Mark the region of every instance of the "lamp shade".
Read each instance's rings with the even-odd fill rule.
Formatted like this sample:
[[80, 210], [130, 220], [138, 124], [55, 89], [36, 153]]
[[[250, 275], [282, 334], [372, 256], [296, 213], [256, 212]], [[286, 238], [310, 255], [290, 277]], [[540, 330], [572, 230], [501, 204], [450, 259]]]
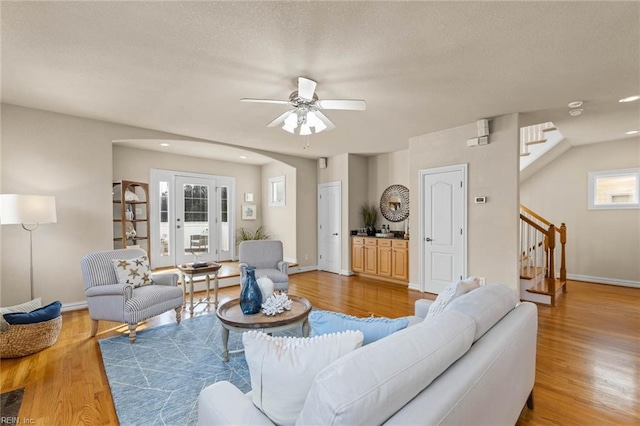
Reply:
[[0, 224], [32, 224], [53, 223], [57, 222], [55, 203], [55, 197], [51, 196], [29, 195], [7, 194], [0, 194]]

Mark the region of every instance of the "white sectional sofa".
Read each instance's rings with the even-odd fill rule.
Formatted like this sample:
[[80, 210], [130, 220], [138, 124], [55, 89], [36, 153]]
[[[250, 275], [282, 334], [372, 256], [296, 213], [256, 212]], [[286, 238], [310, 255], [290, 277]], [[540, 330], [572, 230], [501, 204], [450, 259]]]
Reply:
[[[340, 357], [317, 374], [296, 422], [300, 425], [372, 425], [377, 424], [400, 425], [514, 425], [526, 403], [532, 409], [536, 354], [537, 308], [533, 303], [519, 303], [514, 290], [502, 285], [489, 285], [472, 291], [453, 300], [440, 315], [424, 320], [414, 317], [411, 326]], [[218, 382], [204, 389], [198, 398], [198, 425], [269, 425], [274, 423], [252, 403], [252, 399], [228, 382]], [[425, 315], [428, 309], [428, 302], [418, 301], [415, 313]]]

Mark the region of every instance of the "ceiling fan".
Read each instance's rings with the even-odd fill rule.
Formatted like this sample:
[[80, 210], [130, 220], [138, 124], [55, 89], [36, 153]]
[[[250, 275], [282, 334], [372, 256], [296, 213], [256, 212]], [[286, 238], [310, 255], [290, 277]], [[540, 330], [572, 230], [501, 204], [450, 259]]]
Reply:
[[316, 82], [310, 79], [303, 77], [298, 77], [298, 90], [291, 93], [288, 100], [257, 99], [251, 98], [242, 98], [240, 102], [266, 103], [287, 105], [292, 107], [269, 123], [266, 127], [275, 127], [283, 124], [282, 129], [291, 133], [295, 134], [297, 128], [300, 135], [307, 135], [333, 129], [335, 126], [320, 110], [366, 110], [366, 102], [363, 100], [320, 100], [315, 92], [316, 86]]

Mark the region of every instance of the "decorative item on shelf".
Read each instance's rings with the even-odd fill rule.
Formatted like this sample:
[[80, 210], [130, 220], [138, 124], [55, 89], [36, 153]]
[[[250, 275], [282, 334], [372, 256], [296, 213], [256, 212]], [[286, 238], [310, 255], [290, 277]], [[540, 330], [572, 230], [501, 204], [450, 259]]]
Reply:
[[265, 315], [272, 316], [283, 313], [286, 310], [291, 310], [292, 304], [292, 300], [289, 299], [287, 293], [282, 292], [280, 293], [274, 294], [268, 298], [266, 300], [262, 305], [262, 311]]
[[138, 195], [132, 191], [128, 189], [126, 190], [125, 191], [125, 201], [130, 202], [136, 202], [140, 201]]
[[259, 313], [262, 303], [262, 294], [255, 278], [255, 267], [249, 265], [246, 269], [246, 273], [245, 280], [241, 283], [242, 287], [240, 294], [240, 298], [239, 303], [243, 314], [248, 315]]
[[274, 284], [272, 280], [266, 276], [262, 276], [256, 280], [261, 292], [263, 302], [267, 300], [274, 292]]
[[375, 228], [375, 224], [377, 219], [377, 214], [376, 205], [369, 203], [362, 204], [360, 209], [366, 229], [367, 235], [370, 236], [374, 236], [376, 232]]
[[127, 239], [133, 239], [136, 237], [137, 233], [135, 229], [133, 224], [130, 222], [126, 222], [126, 227], [125, 234]]

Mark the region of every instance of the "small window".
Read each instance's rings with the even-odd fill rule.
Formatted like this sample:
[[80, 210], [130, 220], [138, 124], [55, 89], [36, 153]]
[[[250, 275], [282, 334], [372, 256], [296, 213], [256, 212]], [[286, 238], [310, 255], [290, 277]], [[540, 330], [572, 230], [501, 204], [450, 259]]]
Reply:
[[617, 209], [640, 208], [639, 198], [640, 188], [640, 168], [634, 168], [632, 169], [625, 169], [593, 172], [589, 172], [588, 177], [589, 193], [588, 195], [589, 209]]
[[286, 206], [285, 193], [285, 176], [274, 177], [269, 179], [269, 206]]

